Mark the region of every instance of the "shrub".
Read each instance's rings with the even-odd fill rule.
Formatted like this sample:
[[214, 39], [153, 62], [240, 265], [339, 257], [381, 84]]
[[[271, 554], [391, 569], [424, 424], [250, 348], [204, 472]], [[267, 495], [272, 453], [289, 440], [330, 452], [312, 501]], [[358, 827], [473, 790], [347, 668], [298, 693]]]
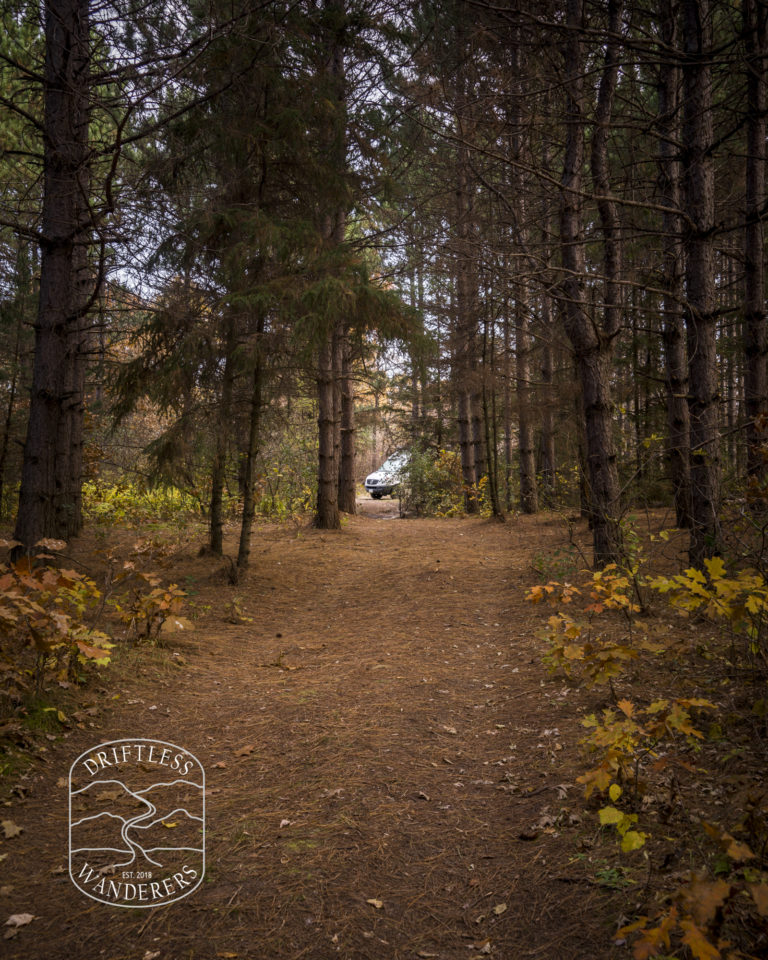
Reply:
[[[1, 665], [6, 684], [4, 693], [10, 700], [19, 699], [21, 691], [27, 690], [31, 679], [37, 692], [41, 689], [46, 671], [63, 668], [70, 674], [78, 662], [93, 661], [102, 665], [109, 660], [112, 645], [107, 636], [88, 623], [88, 613], [99, 606], [102, 595], [93, 580], [75, 570], [57, 567], [49, 550], [61, 550], [65, 545], [62, 541], [44, 540], [37, 545], [43, 550], [33, 558], [23, 557], [16, 563], [0, 563], [0, 637], [8, 658]], [[1, 540], [0, 545], [10, 548], [18, 544]]]
[[464, 497], [459, 454], [451, 451], [440, 450], [436, 456], [432, 451], [414, 448], [403, 472], [403, 479], [401, 485], [401, 500], [403, 513], [409, 513], [418, 516], [431, 516], [444, 517], [460, 515], [464, 510]]
[[83, 507], [86, 518], [94, 522], [104, 524], [117, 524], [125, 522], [136, 524], [185, 520], [193, 515], [200, 516], [202, 506], [200, 499], [191, 493], [169, 485], [150, 487], [124, 480], [116, 484], [88, 481], [83, 485]]

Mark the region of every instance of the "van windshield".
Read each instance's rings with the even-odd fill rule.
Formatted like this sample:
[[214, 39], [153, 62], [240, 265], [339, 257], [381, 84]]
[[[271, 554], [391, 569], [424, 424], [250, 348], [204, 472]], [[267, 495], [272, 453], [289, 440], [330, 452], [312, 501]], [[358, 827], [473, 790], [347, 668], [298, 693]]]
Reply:
[[407, 454], [395, 454], [385, 461], [381, 469], [384, 471], [389, 470], [395, 470], [400, 468], [407, 462], [408, 458]]

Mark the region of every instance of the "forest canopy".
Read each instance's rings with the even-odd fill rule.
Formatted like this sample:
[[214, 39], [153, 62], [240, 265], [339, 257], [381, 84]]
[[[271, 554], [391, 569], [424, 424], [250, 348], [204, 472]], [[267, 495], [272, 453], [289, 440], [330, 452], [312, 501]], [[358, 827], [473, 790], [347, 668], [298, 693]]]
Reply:
[[2, 342], [0, 504], [24, 550], [46, 537], [77, 536], [93, 492], [117, 485], [166, 485], [206, 512], [212, 552], [221, 554], [224, 519], [240, 517], [238, 566], [246, 568], [256, 513], [312, 509], [318, 527], [338, 528], [342, 512], [354, 513], [360, 480], [396, 449], [411, 450], [410, 504], [417, 510], [505, 513], [557, 507], [589, 517], [598, 568], [625, 555], [624, 519], [633, 505], [670, 506], [676, 526], [689, 530], [693, 564], [723, 552], [735, 513], [744, 537], [761, 537], [766, 475], [765, 182], [767, 11], [759, 1], [661, 0], [652, 4], [571, 0], [543, 4], [350, 0], [287, 3], [238, 0], [230, 4], [18, 0], [4, 5], [0, 46], [0, 337]]

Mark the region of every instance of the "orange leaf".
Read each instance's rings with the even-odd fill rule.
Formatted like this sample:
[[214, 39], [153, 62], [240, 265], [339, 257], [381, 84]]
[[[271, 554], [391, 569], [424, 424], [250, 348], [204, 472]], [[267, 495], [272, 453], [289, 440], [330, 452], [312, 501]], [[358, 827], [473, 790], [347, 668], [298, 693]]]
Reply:
[[696, 960], [721, 960], [721, 953], [707, 938], [697, 925], [691, 920], [686, 918], [680, 920], [680, 925], [684, 932], [682, 940], [688, 946]]
[[91, 646], [80, 640], [76, 640], [76, 644], [79, 650], [83, 655], [92, 659], [101, 659], [110, 657], [110, 651]]
[[687, 907], [697, 924], [705, 926], [714, 919], [718, 909], [722, 906], [731, 893], [732, 889], [731, 885], [721, 880], [713, 882], [703, 881], [694, 876], [689, 885], [684, 889], [683, 894]]
[[754, 858], [755, 854], [751, 850], [748, 845], [737, 840], [727, 833], [723, 833], [723, 838], [725, 850], [727, 855], [734, 860], [741, 861]]
[[636, 960], [646, 960], [650, 957], [655, 956], [659, 953], [662, 946], [668, 949], [670, 945], [670, 932], [676, 927], [678, 914], [676, 907], [672, 907], [667, 914], [663, 916], [661, 922], [658, 927], [645, 930], [642, 935], [635, 943], [633, 947], [633, 954]]
[[762, 883], [760, 884], [753, 884], [749, 885], [749, 889], [757, 907], [758, 913], [762, 916], [768, 916], [768, 883]]

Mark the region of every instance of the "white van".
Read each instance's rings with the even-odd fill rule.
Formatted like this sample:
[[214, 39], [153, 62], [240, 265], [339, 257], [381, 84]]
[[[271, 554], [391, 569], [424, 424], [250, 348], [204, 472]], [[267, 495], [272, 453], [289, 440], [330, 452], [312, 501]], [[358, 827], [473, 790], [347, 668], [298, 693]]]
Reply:
[[370, 474], [365, 480], [364, 487], [373, 499], [380, 499], [386, 495], [396, 493], [402, 478], [402, 473], [409, 460], [410, 456], [407, 451], [399, 451], [388, 458], [384, 464], [376, 471]]

